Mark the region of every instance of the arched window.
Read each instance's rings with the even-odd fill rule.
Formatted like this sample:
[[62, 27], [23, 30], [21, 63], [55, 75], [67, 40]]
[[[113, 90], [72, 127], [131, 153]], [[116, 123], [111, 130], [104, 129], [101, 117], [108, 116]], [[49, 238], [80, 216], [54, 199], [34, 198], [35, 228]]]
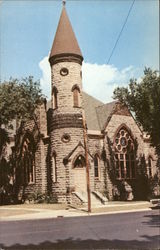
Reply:
[[30, 137], [26, 136], [23, 142], [22, 147], [23, 166], [23, 175], [24, 183], [27, 184], [31, 184], [35, 182], [35, 170], [34, 153], [34, 142]]
[[79, 107], [80, 106], [79, 102], [79, 98], [80, 90], [78, 85], [74, 85], [72, 88], [73, 96], [73, 106], [75, 107]]
[[149, 156], [148, 161], [148, 176], [151, 177], [152, 177], [152, 168], [153, 160], [151, 156]]
[[85, 164], [85, 159], [83, 155], [79, 155], [74, 162], [74, 163], [73, 167], [76, 168], [81, 168], [85, 167], [86, 163]]
[[114, 141], [115, 153], [115, 159], [116, 171], [116, 175], [117, 179], [132, 179], [136, 177], [135, 160], [135, 147], [133, 139], [128, 130], [124, 127], [122, 127], [118, 132], [115, 137]]
[[100, 179], [100, 171], [99, 158], [97, 154], [94, 156], [94, 176], [96, 179]]
[[57, 95], [58, 91], [57, 88], [54, 86], [52, 90], [53, 102], [53, 109], [59, 108], [58, 107]]
[[52, 157], [52, 180], [53, 182], [57, 182], [57, 172], [56, 159], [56, 154], [54, 153]]

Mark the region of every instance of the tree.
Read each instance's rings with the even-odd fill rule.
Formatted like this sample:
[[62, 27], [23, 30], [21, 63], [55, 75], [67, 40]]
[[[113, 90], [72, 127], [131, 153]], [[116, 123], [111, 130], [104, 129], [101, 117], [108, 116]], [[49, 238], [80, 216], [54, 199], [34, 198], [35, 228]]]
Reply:
[[28, 77], [20, 80], [16, 79], [10, 79], [9, 82], [5, 82], [1, 84], [0, 85], [0, 128], [3, 124], [6, 127], [10, 127], [11, 123], [14, 119], [22, 121], [28, 119], [32, 117], [36, 108], [42, 101], [42, 94], [40, 88], [39, 81], [34, 81], [33, 76]]
[[150, 135], [151, 143], [156, 149], [156, 151], [160, 159], [160, 77], [158, 72], [154, 71], [149, 68], [145, 68], [144, 73], [144, 75], [141, 81], [139, 82], [135, 79], [131, 79], [128, 87], [119, 87], [114, 90], [114, 99], [117, 99], [124, 104], [128, 106], [130, 110], [134, 112], [136, 121], [138, 122], [140, 126], [142, 126], [144, 131], [148, 133]]
[[[0, 203], [5, 203], [4, 199], [7, 199], [9, 193], [11, 193], [9, 180], [9, 176], [12, 175], [12, 165], [10, 159], [6, 157], [6, 147], [9, 142], [9, 136], [8, 129], [12, 128], [13, 121], [16, 120], [17, 124], [23, 121], [25, 121], [33, 117], [35, 109], [44, 101], [40, 88], [39, 81], [34, 81], [33, 77], [29, 76], [29, 77], [20, 80], [16, 79], [11, 79], [7, 82], [0, 83]], [[5, 195], [3, 194], [5, 190]]]

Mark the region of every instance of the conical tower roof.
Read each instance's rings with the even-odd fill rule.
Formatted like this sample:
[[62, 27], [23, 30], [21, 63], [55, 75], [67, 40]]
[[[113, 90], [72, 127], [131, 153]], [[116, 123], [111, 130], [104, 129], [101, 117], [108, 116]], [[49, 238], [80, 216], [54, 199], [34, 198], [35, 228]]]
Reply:
[[71, 24], [66, 11], [65, 6], [63, 6], [63, 7], [58, 25], [55, 37], [53, 43], [49, 59], [50, 63], [54, 62], [54, 59], [56, 59], [63, 56], [63, 57], [67, 58], [67, 56], [78, 57], [82, 62], [83, 58], [83, 57], [80, 49], [75, 35]]

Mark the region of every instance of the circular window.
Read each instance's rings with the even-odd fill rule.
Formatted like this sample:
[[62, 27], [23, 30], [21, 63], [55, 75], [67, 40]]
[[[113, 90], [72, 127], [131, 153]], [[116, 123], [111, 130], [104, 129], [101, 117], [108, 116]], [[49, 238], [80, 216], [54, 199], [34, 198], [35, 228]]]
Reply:
[[69, 75], [68, 74], [69, 72], [67, 68], [63, 68], [60, 70], [60, 74], [63, 76]]
[[123, 153], [129, 152], [134, 150], [134, 145], [133, 138], [132, 140], [130, 133], [129, 135], [128, 131], [123, 128], [117, 133], [115, 140], [114, 141], [114, 142], [116, 150], [120, 152], [121, 151]]
[[117, 145], [119, 143], [119, 139], [117, 139], [115, 141]]
[[122, 130], [121, 133], [122, 136], [124, 136], [124, 130]]
[[117, 138], [120, 138], [120, 133], [118, 133], [117, 136]]
[[120, 141], [122, 146], [126, 146], [126, 138], [124, 137], [122, 137]]
[[70, 141], [70, 139], [71, 139], [69, 134], [65, 133], [65, 135], [64, 133], [61, 139], [62, 141], [66, 143]]

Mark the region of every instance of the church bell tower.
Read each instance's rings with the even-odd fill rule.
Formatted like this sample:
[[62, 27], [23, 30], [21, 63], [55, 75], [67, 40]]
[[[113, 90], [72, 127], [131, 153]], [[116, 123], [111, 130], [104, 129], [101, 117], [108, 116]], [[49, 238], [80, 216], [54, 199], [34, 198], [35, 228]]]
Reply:
[[51, 170], [52, 188], [52, 192], [55, 196], [58, 202], [68, 202], [70, 198], [70, 189], [74, 186], [74, 182], [72, 175], [73, 162], [69, 157], [76, 148], [78, 144], [83, 144], [83, 134], [82, 111], [82, 74], [81, 69], [83, 57], [76, 38], [65, 8], [65, 2], [63, 2], [63, 6], [60, 18], [50, 54], [49, 60], [51, 68], [51, 106], [50, 129], [51, 153]]

